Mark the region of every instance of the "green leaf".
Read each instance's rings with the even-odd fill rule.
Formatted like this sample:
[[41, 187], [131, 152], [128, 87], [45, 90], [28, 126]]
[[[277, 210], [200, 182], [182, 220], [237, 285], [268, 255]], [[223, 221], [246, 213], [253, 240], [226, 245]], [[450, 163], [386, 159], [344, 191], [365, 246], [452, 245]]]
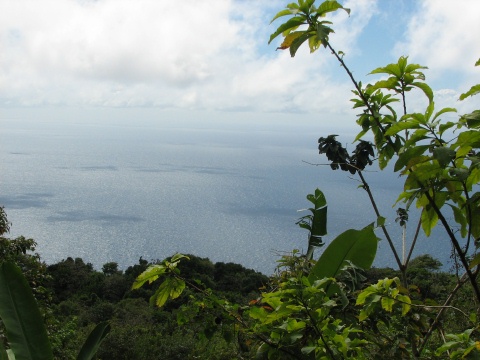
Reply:
[[100, 345], [104, 339], [110, 331], [111, 327], [108, 322], [102, 322], [97, 325], [91, 332], [82, 347], [77, 357], [77, 360], [88, 360], [92, 359], [95, 355]]
[[3, 342], [0, 341], [0, 360], [9, 360], [9, 357], [7, 352], [4, 347]]
[[394, 299], [386, 297], [382, 297], [381, 300], [381, 304], [383, 309], [389, 312], [392, 312], [394, 303]]
[[434, 121], [441, 115], [448, 112], [456, 112], [458, 111], [454, 108], [444, 108], [442, 109], [436, 113], [432, 120], [432, 122]]
[[476, 267], [476, 266], [480, 264], [480, 253], [478, 254], [474, 257], [470, 263], [469, 268], [472, 269]]
[[433, 92], [431, 88], [426, 83], [420, 82], [413, 82], [412, 85], [416, 87], [421, 89], [425, 94], [429, 100], [429, 104], [433, 102]]
[[425, 206], [421, 214], [421, 224], [426, 236], [430, 236], [432, 230], [436, 225], [438, 221], [438, 216], [437, 214], [432, 207], [428, 206]]
[[325, 1], [317, 8], [316, 13], [318, 15], [322, 17], [326, 15], [328, 12], [332, 12], [337, 10], [341, 9], [345, 10], [350, 16], [350, 9], [346, 8], [344, 8], [341, 4], [336, 1], [328, 0], [330, 1]]
[[315, 36], [315, 32], [304, 32], [299, 36], [294, 38], [289, 48], [290, 53], [291, 57], [294, 57], [297, 51], [302, 44], [307, 40]]
[[396, 172], [404, 168], [411, 160], [420, 156], [429, 148], [429, 145], [423, 145], [421, 146], [417, 146], [409, 148], [405, 151], [399, 154], [399, 156], [395, 164], [394, 168], [394, 172]]
[[11, 348], [17, 359], [45, 360], [54, 358], [52, 352], [43, 320], [31, 290], [24, 276], [16, 265], [9, 263], [4, 263], [0, 265], [0, 317], [5, 325], [7, 337]]
[[162, 264], [158, 264], [156, 265], [152, 265], [146, 270], [137, 277], [132, 286], [132, 289], [137, 289], [141, 287], [146, 282], [152, 283], [154, 281], [161, 275], [162, 275], [166, 272], [167, 268]]
[[296, 15], [294, 14], [298, 13], [298, 9], [284, 9], [276, 14], [270, 22], [270, 24], [278, 18], [283, 16], [292, 15]]
[[305, 24], [306, 19], [302, 16], [296, 16], [285, 23], [279, 26], [276, 31], [271, 35], [268, 43], [270, 44], [276, 37], [286, 31], [297, 27], [303, 24]]
[[437, 147], [433, 149], [433, 157], [438, 161], [440, 166], [444, 169], [451, 161], [455, 159], [456, 155], [456, 151], [447, 147]]
[[480, 84], [479, 84], [472, 86], [470, 90], [465, 93], [461, 94], [459, 98], [459, 100], [463, 100], [468, 97], [471, 96], [473, 96], [479, 93], [480, 93]]
[[308, 278], [311, 284], [316, 280], [325, 278], [336, 277], [344, 265], [346, 261], [351, 261], [354, 265], [367, 270], [372, 264], [376, 254], [378, 240], [374, 233], [373, 227], [369, 226], [361, 230], [357, 230], [349, 229], [335, 238], [325, 250], [311, 271]]
[[161, 307], [164, 305], [169, 298], [174, 299], [178, 297], [183, 291], [185, 287], [185, 281], [175, 278], [167, 278], [159, 287], [153, 296], [151, 297], [150, 302], [155, 304], [156, 306]]
[[420, 128], [420, 124], [418, 120], [411, 119], [413, 120], [400, 121], [393, 124], [385, 133], [386, 136], [390, 136], [395, 135], [399, 132], [403, 130], [410, 129], [416, 129]]

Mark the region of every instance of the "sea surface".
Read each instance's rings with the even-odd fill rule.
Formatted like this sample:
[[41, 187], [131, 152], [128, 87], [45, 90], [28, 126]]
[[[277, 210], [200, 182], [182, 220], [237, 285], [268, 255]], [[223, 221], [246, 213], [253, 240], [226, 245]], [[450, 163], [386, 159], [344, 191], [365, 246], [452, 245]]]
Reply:
[[[329, 206], [327, 243], [348, 228], [362, 228], [376, 219], [364, 190], [358, 188], [359, 181], [345, 172], [331, 170], [317, 152], [317, 137], [326, 135], [318, 127], [281, 123], [267, 125], [250, 122], [245, 124], [218, 121], [180, 122], [163, 119], [48, 120], [11, 118], [0, 120], [0, 205], [4, 206], [12, 226], [9, 237], [23, 236], [33, 238], [38, 242], [37, 250], [45, 262], [53, 263], [69, 257], [79, 257], [100, 269], [103, 263], [114, 261], [123, 269], [138, 262], [140, 257], [148, 260], [163, 259], [177, 252], [193, 254], [215, 261], [235, 262], [268, 274], [273, 272], [280, 255], [295, 249], [306, 251], [308, 233], [295, 224], [296, 220], [307, 213], [297, 211], [310, 206], [305, 197], [318, 187], [325, 193]], [[401, 229], [395, 221], [395, 210], [392, 206], [401, 188], [401, 181], [396, 174], [380, 172], [374, 167], [365, 173], [401, 253]], [[415, 254], [430, 253], [449, 267], [450, 244], [437, 230], [430, 238], [420, 237]], [[385, 240], [381, 240], [375, 266], [396, 266]], [[412, 223], [409, 227], [410, 238], [416, 225]]]

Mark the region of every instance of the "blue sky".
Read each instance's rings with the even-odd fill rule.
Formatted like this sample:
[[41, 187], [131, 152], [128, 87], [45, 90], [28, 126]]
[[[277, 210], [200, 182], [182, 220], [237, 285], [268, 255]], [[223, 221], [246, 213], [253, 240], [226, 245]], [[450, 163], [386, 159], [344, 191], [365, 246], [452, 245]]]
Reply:
[[[319, 113], [345, 123], [351, 114], [349, 102], [351, 85], [331, 54], [322, 49], [312, 55], [304, 48], [293, 60], [286, 51], [274, 51], [279, 42], [267, 45], [269, 36], [282, 21], [277, 21], [270, 25], [269, 20], [289, 1], [271, 0], [186, 0], [182, 1], [124, 0], [0, 0], [0, 117], [16, 117], [59, 113], [63, 116], [78, 116], [78, 109], [144, 109], [148, 109], [151, 114], [173, 113], [192, 114], [206, 112], [217, 118], [240, 113], [254, 122], [278, 113], [316, 117]], [[345, 60], [360, 81], [373, 81], [377, 78], [365, 76], [372, 69], [395, 61], [401, 55], [409, 55], [412, 62], [428, 66], [427, 79], [434, 88], [438, 105], [455, 106], [467, 112], [474, 102], [457, 103], [458, 95], [480, 80], [480, 69], [472, 66], [479, 57], [480, 5], [479, 0], [353, 0], [340, 3], [352, 9], [351, 16], [340, 11], [331, 18], [336, 33], [331, 36], [332, 46], [346, 53]], [[412, 97], [411, 107], [422, 106]]]

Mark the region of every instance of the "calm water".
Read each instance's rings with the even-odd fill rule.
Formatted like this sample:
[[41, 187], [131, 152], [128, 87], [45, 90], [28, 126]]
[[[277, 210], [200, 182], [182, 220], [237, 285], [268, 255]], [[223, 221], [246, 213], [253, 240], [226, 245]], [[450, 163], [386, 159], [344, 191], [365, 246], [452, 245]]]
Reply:
[[[318, 187], [325, 192], [329, 205], [329, 235], [327, 241], [347, 228], [361, 228], [375, 220], [364, 191], [357, 188], [358, 183], [345, 173], [330, 171], [328, 166], [313, 166], [306, 163], [325, 162], [316, 153], [316, 139], [323, 134], [310, 126], [278, 125], [274, 127], [223, 123], [216, 122], [176, 126], [162, 120], [68, 121], [12, 120], [2, 119], [0, 123], [0, 205], [5, 206], [9, 219], [13, 223], [11, 237], [21, 235], [34, 238], [38, 243], [38, 252], [48, 264], [70, 256], [82, 258], [99, 269], [105, 262], [116, 261], [123, 268], [137, 263], [139, 258], [162, 259], [177, 252], [190, 253], [217, 261], [236, 262], [266, 273], [273, 272], [279, 252], [306, 248], [307, 233], [295, 225], [296, 219], [303, 214], [296, 210], [309, 206], [304, 197]], [[388, 218], [387, 222], [399, 238], [400, 232], [391, 206], [396, 197], [393, 187], [399, 180], [394, 176], [385, 177], [376, 171], [366, 174]], [[429, 252], [446, 263], [450, 252], [449, 243], [437, 235], [429, 239], [421, 239], [417, 253]], [[386, 243], [382, 240], [376, 266], [395, 266]]]

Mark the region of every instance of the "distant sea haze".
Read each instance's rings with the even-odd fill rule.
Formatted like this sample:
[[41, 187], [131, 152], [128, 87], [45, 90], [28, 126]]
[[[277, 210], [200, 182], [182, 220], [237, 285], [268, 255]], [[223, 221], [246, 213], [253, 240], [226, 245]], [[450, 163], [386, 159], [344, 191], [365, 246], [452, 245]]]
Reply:
[[[358, 181], [345, 172], [333, 171], [318, 154], [316, 143], [318, 137], [327, 135], [305, 126], [293, 132], [291, 126], [277, 125], [271, 128], [214, 123], [198, 126], [195, 122], [179, 127], [165, 121], [53, 121], [2, 119], [0, 141], [0, 205], [4, 206], [12, 225], [10, 237], [22, 235], [36, 239], [41, 258], [49, 264], [70, 257], [79, 257], [99, 268], [106, 262], [117, 261], [122, 268], [138, 263], [140, 257], [147, 260], [163, 259], [178, 252], [207, 257], [213, 261], [235, 262], [267, 274], [273, 273], [280, 254], [296, 249], [306, 251], [308, 233], [294, 224], [305, 213], [297, 211], [310, 206], [305, 196], [319, 187], [325, 194], [328, 202], [328, 242], [348, 228], [361, 228], [376, 220], [364, 190], [358, 188]], [[397, 175], [372, 169], [365, 174], [396, 238], [396, 244], [401, 250], [401, 229], [395, 222], [395, 210], [392, 206], [401, 188]], [[420, 238], [416, 254], [430, 253], [449, 267], [450, 244], [438, 231], [428, 239]], [[375, 265], [396, 267], [386, 242], [382, 239]]]

